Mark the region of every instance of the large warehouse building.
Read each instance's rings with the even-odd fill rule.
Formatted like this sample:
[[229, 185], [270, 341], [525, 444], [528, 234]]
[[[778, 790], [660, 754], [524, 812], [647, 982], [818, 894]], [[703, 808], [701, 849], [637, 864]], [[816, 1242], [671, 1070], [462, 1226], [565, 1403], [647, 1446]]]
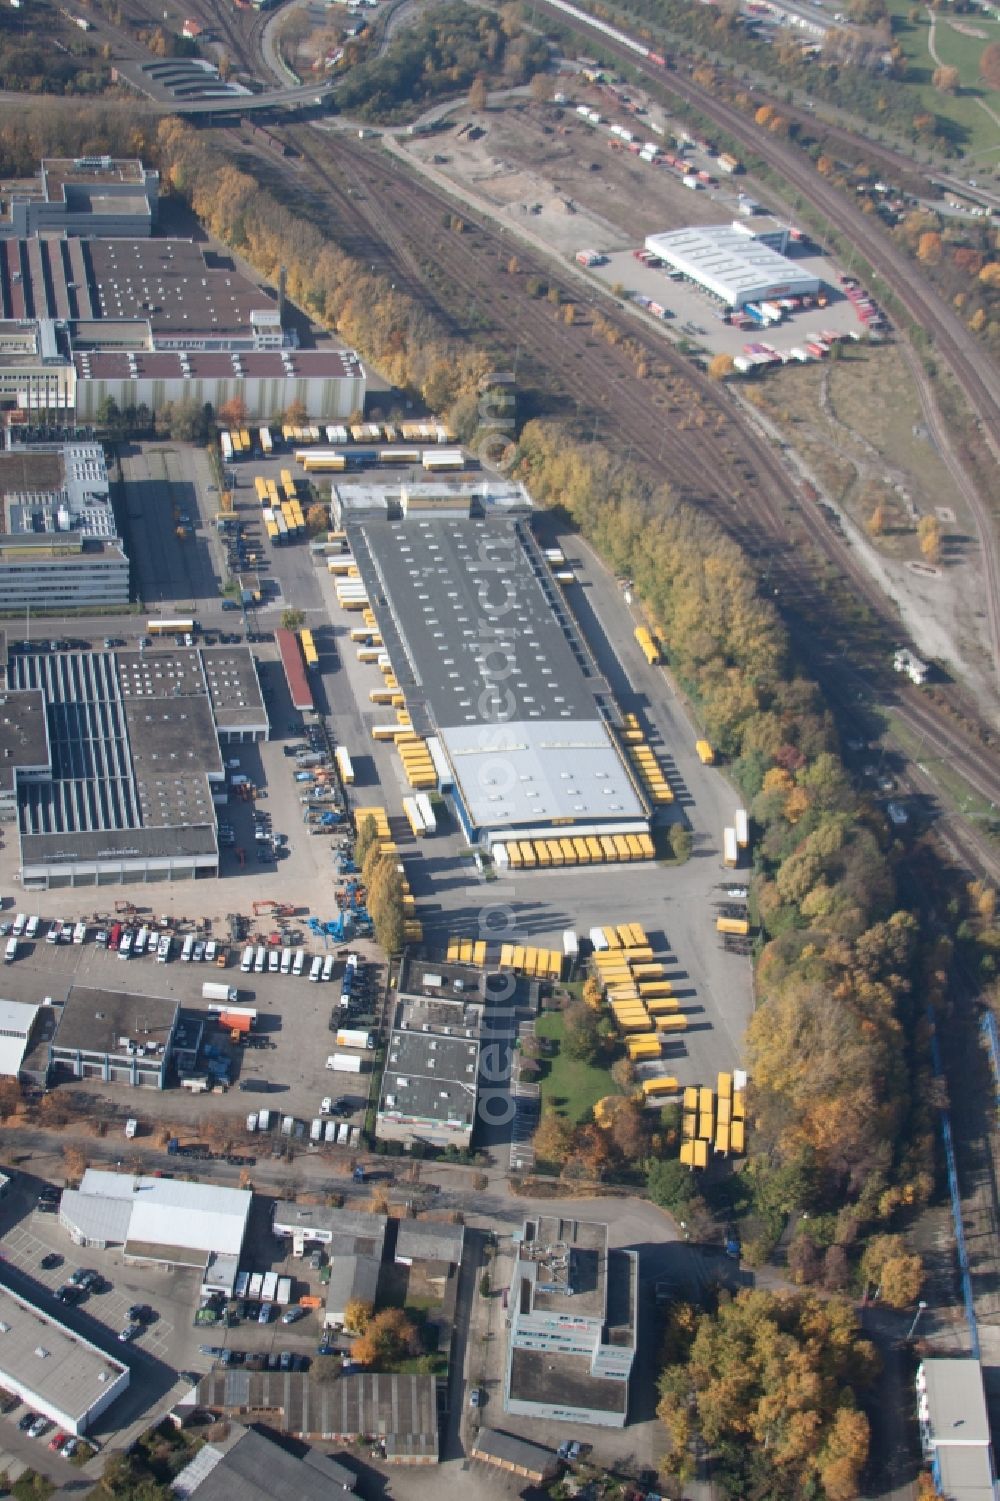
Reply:
[[93, 421], [106, 400], [122, 408], [144, 404], [157, 413], [168, 402], [189, 401], [218, 407], [233, 399], [243, 400], [250, 420], [269, 420], [294, 404], [301, 404], [313, 419], [342, 420], [364, 406], [366, 375], [355, 351], [330, 347], [299, 349], [295, 328], [286, 324], [282, 294], [265, 289], [239, 271], [228, 256], [188, 240], [154, 238], [156, 173], [147, 174], [140, 164], [96, 161], [97, 165], [46, 164], [42, 191], [0, 224], [0, 409], [75, 414], [80, 421]]
[[20, 1397], [34, 1411], [46, 1417], [67, 1433], [79, 1435], [88, 1431], [95, 1419], [129, 1387], [130, 1371], [125, 1364], [109, 1356], [47, 1312], [5, 1287], [0, 1285], [0, 1387]]
[[269, 726], [254, 658], [245, 646], [110, 652], [16, 652], [10, 658], [0, 721], [0, 817], [18, 815], [23, 889], [193, 878], [218, 875], [218, 843], [214, 794], [222, 796], [226, 781], [221, 744], [268, 738]]
[[786, 243], [786, 235], [757, 234], [750, 226], [735, 222], [729, 226], [710, 225], [648, 235], [644, 247], [664, 262], [669, 268], [701, 286], [727, 306], [738, 309], [746, 303], [780, 297], [799, 297], [817, 293], [822, 283], [817, 276], [799, 267], [775, 246]]
[[618, 715], [611, 691], [599, 672], [535, 540], [527, 519], [532, 504], [522, 486], [441, 484], [408, 487], [336, 486], [335, 503], [416, 734], [435, 738], [449, 769], [449, 795], [468, 841], [489, 846], [511, 838], [529, 840], [556, 834], [648, 834], [650, 809], [608, 726]]

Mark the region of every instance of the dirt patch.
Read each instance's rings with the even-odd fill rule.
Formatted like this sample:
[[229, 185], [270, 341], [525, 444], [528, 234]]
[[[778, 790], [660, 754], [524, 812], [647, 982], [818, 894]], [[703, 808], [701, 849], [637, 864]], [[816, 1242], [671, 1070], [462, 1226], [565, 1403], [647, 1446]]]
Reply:
[[[838, 362], [777, 371], [753, 391], [753, 401], [784, 434], [805, 463], [823, 497], [841, 511], [852, 542], [871, 573], [896, 602], [922, 653], [948, 662], [982, 694], [991, 695], [981, 561], [972, 522], [925, 427], [916, 389], [899, 348], [888, 346], [847, 348]], [[935, 515], [943, 524], [943, 546], [939, 567], [928, 567], [920, 554], [916, 525], [923, 515]]]
[[[651, 168], [625, 152], [610, 150], [608, 133], [583, 124], [570, 106], [559, 108], [522, 99], [478, 113], [459, 105], [448, 129], [406, 143], [408, 150], [481, 196], [494, 207], [546, 237], [557, 254], [571, 254], [594, 243], [603, 250], [639, 245], [649, 232], [679, 227], [691, 221], [693, 196], [673, 174]], [[734, 211], [699, 194], [697, 222], [729, 222]], [[597, 91], [574, 90], [573, 100], [602, 104]]]
[[980, 29], [969, 24], [949, 20], [947, 24], [951, 30], [968, 37], [978, 40], [988, 40], [988, 34]]

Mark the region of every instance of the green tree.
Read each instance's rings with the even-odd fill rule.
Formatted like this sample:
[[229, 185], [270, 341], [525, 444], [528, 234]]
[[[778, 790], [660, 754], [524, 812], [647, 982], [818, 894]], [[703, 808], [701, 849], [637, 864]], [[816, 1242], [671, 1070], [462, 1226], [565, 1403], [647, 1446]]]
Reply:
[[577, 1061], [592, 1062], [598, 1057], [602, 1047], [598, 1016], [585, 1004], [574, 1004], [568, 1008], [564, 1014], [564, 1031], [562, 1047], [567, 1056]]
[[284, 629], [294, 632], [298, 632], [304, 627], [306, 618], [305, 613], [300, 609], [292, 607], [283, 610], [281, 616], [281, 625]]
[[376, 820], [368, 814], [357, 831], [354, 855], [355, 863], [359, 870], [363, 870], [367, 853], [372, 846], [378, 842], [378, 834]]
[[693, 1172], [676, 1158], [654, 1159], [649, 1165], [646, 1182], [647, 1190], [652, 1201], [661, 1207], [671, 1211], [682, 1211], [699, 1195]]
[[676, 822], [669, 825], [668, 840], [673, 857], [679, 863], [685, 863], [690, 859], [693, 848], [693, 834], [686, 824]]

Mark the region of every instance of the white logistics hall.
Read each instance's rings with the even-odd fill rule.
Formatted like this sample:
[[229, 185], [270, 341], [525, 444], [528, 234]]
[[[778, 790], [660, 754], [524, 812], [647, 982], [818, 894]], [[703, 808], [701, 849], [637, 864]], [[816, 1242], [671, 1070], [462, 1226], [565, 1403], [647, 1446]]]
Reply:
[[77, 1435], [86, 1432], [93, 1421], [129, 1387], [130, 1369], [44, 1311], [5, 1287], [0, 1287], [0, 1386], [18, 1396], [34, 1411], [48, 1418], [66, 1432]]
[[[776, 237], [768, 234], [766, 238], [756, 235], [749, 226], [735, 222], [730, 225], [709, 225], [647, 235], [644, 248], [664, 262], [667, 267], [699, 285], [726, 305], [738, 309], [746, 303], [781, 297], [799, 297], [819, 292], [821, 279], [784, 255], [769, 242]], [[782, 244], [786, 236], [780, 235], [777, 240]]]

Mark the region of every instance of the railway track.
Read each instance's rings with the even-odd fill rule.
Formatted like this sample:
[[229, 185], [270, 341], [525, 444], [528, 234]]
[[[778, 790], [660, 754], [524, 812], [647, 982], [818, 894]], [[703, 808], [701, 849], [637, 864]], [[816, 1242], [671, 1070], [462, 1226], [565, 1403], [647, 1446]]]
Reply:
[[[823, 214], [830, 225], [852, 241], [915, 322], [930, 335], [981, 425], [982, 433], [995, 458], [1000, 462], [1000, 375], [962, 324], [913, 270], [912, 265], [884, 234], [834, 187], [827, 183], [795, 148], [767, 134], [734, 107], [681, 73], [660, 68], [600, 31], [601, 45], [641, 72], [648, 83], [655, 83], [697, 108], [746, 147], [783, 173], [786, 183]], [[1000, 561], [992, 516], [977, 490], [970, 502], [978, 533], [986, 577], [986, 592], [994, 673], [1000, 684]], [[539, 0], [541, 11], [590, 35], [589, 29]]]
[[[673, 418], [655, 405], [651, 386], [636, 379], [632, 361], [614, 346], [591, 348], [592, 327], [577, 323], [570, 327], [539, 314], [539, 304], [528, 299], [513, 328], [525, 359], [562, 394], [573, 395], [573, 387], [608, 392], [607, 419], [616, 423], [618, 443], [670, 478], [679, 495], [711, 514], [751, 557], [785, 606], [821, 632], [825, 615], [824, 566], [828, 559], [850, 578], [854, 589], [891, 630], [899, 629], [880, 591], [820, 511], [809, 504], [769, 444], [739, 418], [724, 390], [673, 352], [653, 331], [629, 328], [629, 335], [649, 353], [649, 359], [694, 389], [712, 413], [712, 421], [698, 435], [675, 430]], [[363, 225], [368, 245], [381, 247], [373, 262], [416, 295], [427, 298], [428, 269], [413, 248], [421, 244], [458, 302], [463, 293], [473, 294], [509, 343], [515, 279], [484, 275], [484, 266], [495, 255], [499, 262], [511, 252], [498, 233], [476, 223], [465, 236], [442, 229], [447, 212], [466, 212], [432, 187], [406, 177], [377, 152], [339, 137], [319, 136], [307, 127], [287, 128], [306, 170], [318, 178], [342, 228], [351, 221]], [[901, 692], [893, 709], [912, 731], [949, 760], [982, 796], [1000, 802], [1000, 771], [991, 750], [940, 718], [916, 697]], [[952, 843], [972, 869], [993, 869], [992, 851], [981, 839], [952, 830]], [[549, 265], [535, 264], [519, 244], [516, 253], [526, 275], [536, 272], [576, 301], [579, 289], [562, 281]]]

